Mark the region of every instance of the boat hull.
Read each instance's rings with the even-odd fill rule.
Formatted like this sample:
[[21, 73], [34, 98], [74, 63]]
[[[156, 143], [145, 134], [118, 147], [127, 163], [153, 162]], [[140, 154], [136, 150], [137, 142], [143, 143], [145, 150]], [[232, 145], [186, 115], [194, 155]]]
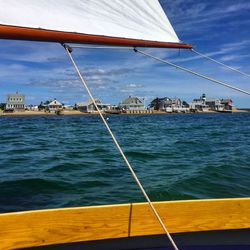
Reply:
[[[250, 249], [250, 229], [246, 229], [242, 230], [233, 230], [211, 231], [200, 232], [186, 233], [180, 233], [172, 235], [179, 248], [183, 250], [246, 250]], [[150, 236], [130, 237], [117, 239], [93, 241], [73, 243], [61, 244], [39, 247], [29, 248], [29, 250], [91, 250], [95, 249], [102, 250], [134, 250], [138, 249], [149, 250], [173, 250], [173, 248], [168, 241], [167, 237], [164, 235], [153, 235], [155, 236]]]
[[[85, 247], [79, 249], [87, 249], [88, 245], [96, 244], [98, 245], [91, 249], [113, 249], [112, 244], [116, 243], [122, 247], [118, 248], [116, 244], [114, 249], [129, 249], [129, 242], [133, 242], [133, 244], [138, 242], [147, 243], [146, 245], [131, 245], [131, 249], [135, 249], [155, 247], [168, 247], [169, 242], [162, 229], [147, 203], [132, 203], [130, 204], [114, 205], [87, 207], [53, 209], [0, 214], [0, 243], [1, 249], [27, 249], [33, 247], [47, 247], [47, 249], [59, 249], [59, 247], [74, 247], [69, 249], [77, 249], [78, 244]], [[154, 205], [165, 224], [176, 241], [178, 245], [188, 246], [187, 244], [194, 244], [190, 246], [205, 246], [210, 242], [216, 246], [220, 243], [220, 246], [236, 246], [240, 245], [245, 246], [249, 244], [245, 235], [249, 236], [250, 224], [250, 198], [238, 198], [236, 199], [221, 199], [161, 202], [155, 202]], [[152, 239], [154, 238], [160, 240], [158, 245]], [[111, 245], [107, 248], [105, 247], [106, 242]], [[142, 237], [149, 237], [149, 241], [147, 241]], [[100, 248], [98, 244], [104, 245], [104, 248]], [[152, 246], [147, 242], [154, 242]]]

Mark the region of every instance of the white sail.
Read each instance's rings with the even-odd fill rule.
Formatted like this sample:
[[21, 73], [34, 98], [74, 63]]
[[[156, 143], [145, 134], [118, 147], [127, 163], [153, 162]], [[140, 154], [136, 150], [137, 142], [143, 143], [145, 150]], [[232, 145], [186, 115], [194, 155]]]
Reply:
[[[30, 28], [39, 31], [55, 31], [59, 33], [66, 33], [90, 35], [98, 36], [106, 38], [118, 38], [136, 40], [151, 41], [163, 43], [180, 43], [180, 42], [175, 32], [161, 6], [158, 0], [0, 0], [0, 38], [8, 38], [3, 29], [7, 27], [24, 28]], [[22, 38], [22, 30], [17, 34]], [[33, 40], [39, 40], [39, 35], [37, 32], [38, 37]]]

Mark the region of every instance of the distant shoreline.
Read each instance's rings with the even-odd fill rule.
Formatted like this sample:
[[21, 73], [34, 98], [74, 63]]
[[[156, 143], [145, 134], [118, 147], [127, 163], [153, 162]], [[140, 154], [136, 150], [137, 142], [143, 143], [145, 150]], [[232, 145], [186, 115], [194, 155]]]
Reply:
[[[24, 111], [22, 112], [6, 113], [0, 112], [0, 116], [57, 116], [57, 114], [56, 113], [52, 113], [40, 111]], [[183, 115], [194, 114], [217, 114], [221, 112], [211, 111], [202, 112], [190, 113], [170, 113], [159, 111], [155, 111], [151, 113], [130, 113], [112, 114], [115, 115], [155, 115], [159, 114], [164, 115], [185, 114]], [[98, 115], [98, 113], [97, 112], [93, 113], [84, 113], [79, 111], [73, 110], [67, 111], [69, 110], [65, 110], [58, 116], [64, 115], [68, 116], [73, 115], [87, 116], [92, 115]], [[231, 112], [233, 113], [249, 113], [250, 111], [250, 109], [236, 109]], [[112, 115], [108, 113], [106, 113], [102, 113], [105, 115]]]

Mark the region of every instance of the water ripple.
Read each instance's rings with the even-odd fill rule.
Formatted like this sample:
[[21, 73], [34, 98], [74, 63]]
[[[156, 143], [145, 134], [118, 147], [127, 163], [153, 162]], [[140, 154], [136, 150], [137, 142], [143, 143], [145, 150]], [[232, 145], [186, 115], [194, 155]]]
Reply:
[[[56, 207], [77, 206], [144, 201], [126, 166], [100, 120], [98, 116], [67, 116], [45, 117], [0, 117], [1, 126], [0, 139], [1, 148], [0, 153], [0, 212]], [[250, 193], [250, 156], [249, 152], [250, 144], [250, 114], [243, 114], [162, 115], [142, 116], [109, 116], [109, 123], [117, 137], [136, 172], [152, 200], [168, 200], [237, 197], [247, 197]]]

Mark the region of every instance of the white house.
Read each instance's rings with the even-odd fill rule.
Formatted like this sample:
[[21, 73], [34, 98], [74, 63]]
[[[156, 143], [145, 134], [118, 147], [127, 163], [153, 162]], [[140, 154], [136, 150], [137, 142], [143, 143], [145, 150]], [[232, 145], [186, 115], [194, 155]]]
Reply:
[[38, 105], [34, 105], [30, 104], [32, 105], [28, 105], [24, 108], [30, 111], [38, 111], [39, 110]]
[[205, 112], [209, 110], [209, 106], [206, 103], [206, 96], [204, 93], [200, 98], [196, 99], [193, 99], [192, 103], [190, 105], [190, 109], [192, 110], [203, 111]]
[[119, 104], [119, 108], [125, 110], [145, 110], [145, 107], [142, 101], [137, 97], [135, 97], [129, 96], [128, 98], [124, 100]]
[[[80, 102], [76, 103], [76, 106], [78, 110], [82, 112], [89, 113], [95, 112], [97, 111], [92, 100], [91, 99], [85, 102]], [[100, 110], [104, 111], [108, 109], [110, 109], [111, 104], [107, 104], [101, 103], [102, 102], [98, 99], [95, 99], [95, 101], [97, 105]]]
[[232, 109], [232, 100], [230, 99], [221, 99], [215, 98], [211, 99], [207, 99], [205, 94], [204, 94], [198, 99], [194, 99], [192, 103], [191, 104], [191, 109], [201, 111], [206, 111], [210, 110], [215, 111], [231, 111]]
[[17, 91], [15, 94], [8, 94], [7, 99], [6, 105], [5, 107], [5, 111], [24, 111], [25, 109], [25, 96], [23, 94], [19, 94]]
[[60, 102], [55, 99], [56, 100], [54, 100], [48, 104], [48, 110], [51, 112], [55, 112], [60, 110], [64, 107], [63, 106]]

